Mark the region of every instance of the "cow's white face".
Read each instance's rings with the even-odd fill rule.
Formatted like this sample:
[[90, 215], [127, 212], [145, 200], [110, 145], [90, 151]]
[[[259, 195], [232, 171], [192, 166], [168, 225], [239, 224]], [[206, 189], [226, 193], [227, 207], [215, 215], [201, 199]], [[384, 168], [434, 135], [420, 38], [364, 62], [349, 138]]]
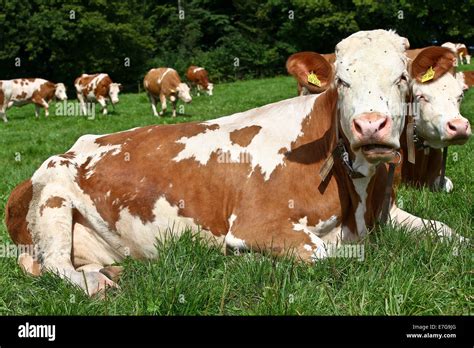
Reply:
[[179, 98], [186, 103], [187, 103], [191, 102], [192, 98], [190, 93], [190, 89], [188, 85], [184, 83], [180, 83], [176, 89], [177, 89], [178, 95]]
[[115, 104], [119, 102], [119, 98], [118, 96], [121, 89], [122, 85], [118, 83], [111, 83], [109, 86], [109, 96], [112, 104]]
[[64, 84], [62, 83], [57, 83], [55, 86], [55, 98], [61, 101], [66, 100], [67, 100], [66, 88]]
[[415, 81], [413, 85], [413, 94], [419, 104], [420, 115], [415, 118], [417, 127], [415, 132], [427, 142], [430, 147], [439, 148], [454, 144], [463, 144], [468, 140], [471, 135], [471, 128], [468, 120], [460, 114], [460, 105], [463, 95], [463, 91], [459, 83], [451, 73], [445, 73], [443, 76], [430, 83], [420, 83]]
[[458, 72], [457, 74], [456, 72], [456, 79], [460, 87], [464, 91], [469, 89], [469, 86], [466, 84], [464, 74], [462, 72]]
[[209, 83], [207, 87], [207, 92], [209, 96], [212, 96], [213, 94], [213, 84], [211, 83]]
[[399, 36], [392, 31], [378, 30], [358, 32], [341, 41], [336, 47], [336, 80], [338, 92], [341, 128], [349, 141], [359, 167], [364, 159], [370, 163], [377, 163], [391, 160], [400, 145], [399, 139], [405, 122], [403, 105], [408, 89], [407, 59], [404, 53], [409, 45], [407, 39]]

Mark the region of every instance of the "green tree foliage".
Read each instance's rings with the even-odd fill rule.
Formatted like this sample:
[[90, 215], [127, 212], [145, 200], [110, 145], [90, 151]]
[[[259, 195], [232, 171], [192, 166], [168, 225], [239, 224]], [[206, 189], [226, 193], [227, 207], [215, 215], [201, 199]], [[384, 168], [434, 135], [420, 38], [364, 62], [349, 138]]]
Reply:
[[311, 50], [323, 53], [332, 52], [337, 42], [355, 31], [379, 28], [394, 29], [409, 39], [412, 47], [421, 47], [446, 41], [461, 42], [472, 45], [474, 36], [473, 16], [474, 0], [445, 0], [441, 1], [413, 0], [384, 1], [370, 0], [194, 0], [168, 1], [138, 0], [34, 0], [26, 1], [4, 0], [0, 7], [0, 79], [28, 76], [35, 76], [66, 82], [71, 88], [75, 77], [85, 72], [108, 72], [114, 79], [135, 88], [150, 67], [166, 66], [175, 67], [182, 75], [190, 64], [206, 66], [213, 80], [218, 81], [267, 76], [285, 73], [284, 64], [289, 54], [304, 50]]

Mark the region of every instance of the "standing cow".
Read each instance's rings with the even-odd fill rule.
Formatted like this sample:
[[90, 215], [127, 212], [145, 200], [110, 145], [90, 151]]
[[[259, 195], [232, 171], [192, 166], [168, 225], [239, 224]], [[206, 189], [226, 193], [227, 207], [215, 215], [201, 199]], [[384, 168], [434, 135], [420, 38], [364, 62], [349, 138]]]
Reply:
[[459, 61], [459, 64], [462, 65], [464, 64], [464, 60], [465, 58], [467, 64], [470, 64], [471, 58], [471, 57], [467, 49], [466, 45], [462, 43], [457, 43], [447, 42], [441, 45], [441, 46], [449, 49], [455, 54]]
[[186, 76], [187, 79], [192, 86], [197, 88], [197, 95], [200, 96], [200, 90], [204, 90], [207, 91], [208, 95], [211, 96], [213, 95], [213, 84], [209, 82], [208, 73], [204, 68], [196, 66], [190, 66], [187, 71]]
[[4, 80], [0, 82], [0, 115], [4, 122], [8, 122], [6, 114], [6, 110], [12, 106], [22, 106], [26, 104], [33, 103], [35, 106], [35, 116], [39, 118], [39, 111], [42, 106], [45, 110], [45, 116], [49, 116], [49, 103], [52, 99], [63, 100], [67, 99], [65, 84], [61, 83], [55, 83], [39, 78], [21, 78], [23, 79]]
[[74, 84], [76, 89], [77, 97], [81, 106], [82, 115], [87, 115], [86, 105], [86, 101], [97, 102], [101, 105], [104, 116], [108, 113], [107, 108], [107, 102], [111, 102], [113, 106], [119, 102], [119, 93], [122, 88], [122, 85], [118, 83], [113, 83], [108, 74], [103, 73], [91, 74], [83, 74], [75, 80]]
[[[355, 33], [336, 46], [335, 82], [324, 93], [293, 98], [229, 116], [203, 122], [149, 126], [101, 136], [86, 135], [81, 137], [67, 153], [51, 157], [27, 180], [14, 189], [6, 205], [6, 226], [11, 237], [16, 244], [35, 244], [41, 257], [35, 260], [27, 253], [20, 255], [19, 263], [30, 273], [54, 272], [92, 294], [114, 285], [110, 265], [128, 257], [141, 258], [157, 258], [156, 239], [163, 241], [172, 233], [179, 234], [187, 227], [233, 249], [267, 252], [277, 255], [292, 253], [302, 260], [312, 262], [328, 256], [328, 245], [360, 240], [373, 227], [379, 214], [387, 178], [385, 163], [395, 158], [404, 124], [403, 103], [407, 90], [407, 59], [404, 54], [409, 42], [391, 31], [376, 30]], [[451, 229], [440, 222], [422, 220], [395, 207], [390, 212], [393, 220], [415, 231], [428, 227], [443, 235], [451, 235]], [[317, 175], [332, 155], [334, 160], [324, 179]], [[326, 70], [333, 67], [322, 64], [318, 76], [334, 76]], [[123, 161], [125, 153], [130, 160]]]
[[[167, 98], [169, 98], [172, 104], [172, 117], [176, 117], [176, 106], [178, 98], [186, 103], [190, 103], [192, 100], [190, 93], [190, 89], [187, 84], [181, 82], [179, 75], [176, 70], [169, 68], [155, 68], [157, 69], [152, 69], [145, 75], [143, 83], [152, 107], [153, 115], [158, 117], [164, 114], [167, 108]], [[162, 109], [159, 114], [157, 113], [156, 106], [158, 99], [160, 100]]]

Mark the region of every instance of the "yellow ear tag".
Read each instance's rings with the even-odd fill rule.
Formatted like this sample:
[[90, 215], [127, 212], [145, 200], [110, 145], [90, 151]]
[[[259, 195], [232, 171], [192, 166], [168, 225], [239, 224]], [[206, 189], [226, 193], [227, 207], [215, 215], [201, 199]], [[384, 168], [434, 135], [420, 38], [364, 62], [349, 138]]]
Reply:
[[433, 79], [435, 74], [435, 72], [431, 66], [422, 77], [421, 80], [422, 83], [426, 82]]
[[321, 87], [321, 81], [320, 81], [315, 73], [311, 72], [308, 76], [307, 80], [308, 80], [309, 83], [314, 85], [318, 87]]

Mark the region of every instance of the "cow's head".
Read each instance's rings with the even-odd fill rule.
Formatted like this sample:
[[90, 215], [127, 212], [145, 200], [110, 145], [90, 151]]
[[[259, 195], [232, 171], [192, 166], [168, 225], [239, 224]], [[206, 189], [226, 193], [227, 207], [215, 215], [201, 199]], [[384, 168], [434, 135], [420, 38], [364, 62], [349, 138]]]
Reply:
[[122, 85], [119, 83], [111, 83], [109, 86], [109, 94], [110, 100], [112, 104], [117, 104], [119, 101], [119, 96], [118, 98], [119, 93], [122, 89]]
[[181, 83], [177, 86], [176, 91], [178, 94], [178, 98], [180, 98], [183, 102], [188, 103], [192, 101], [192, 96], [191, 98], [190, 90], [189, 86], [185, 83]]
[[56, 84], [55, 85], [55, 98], [61, 101], [66, 100], [67, 100], [66, 88], [64, 84], [62, 83], [58, 83]]
[[404, 53], [409, 46], [408, 40], [391, 31], [379, 30], [358, 32], [341, 41], [336, 47], [336, 74], [335, 78], [337, 86], [341, 128], [347, 138], [356, 157], [354, 168], [365, 174], [363, 169], [368, 162], [373, 164], [391, 160], [400, 146], [399, 140], [404, 124], [403, 104], [408, 90], [408, 84], [407, 59]]
[[213, 95], [213, 83], [208, 83], [207, 90], [208, 95], [211, 96]]
[[[410, 73], [412, 78], [412, 93], [419, 107], [419, 115], [415, 118], [417, 135], [425, 140], [430, 147], [439, 148], [454, 144], [464, 144], [471, 135], [471, 128], [468, 120], [460, 114], [460, 105], [463, 95], [463, 89], [459, 82], [454, 74], [454, 64], [457, 58], [448, 48], [432, 46], [420, 52], [411, 65]], [[433, 78], [425, 80], [429, 70], [434, 72]]]

